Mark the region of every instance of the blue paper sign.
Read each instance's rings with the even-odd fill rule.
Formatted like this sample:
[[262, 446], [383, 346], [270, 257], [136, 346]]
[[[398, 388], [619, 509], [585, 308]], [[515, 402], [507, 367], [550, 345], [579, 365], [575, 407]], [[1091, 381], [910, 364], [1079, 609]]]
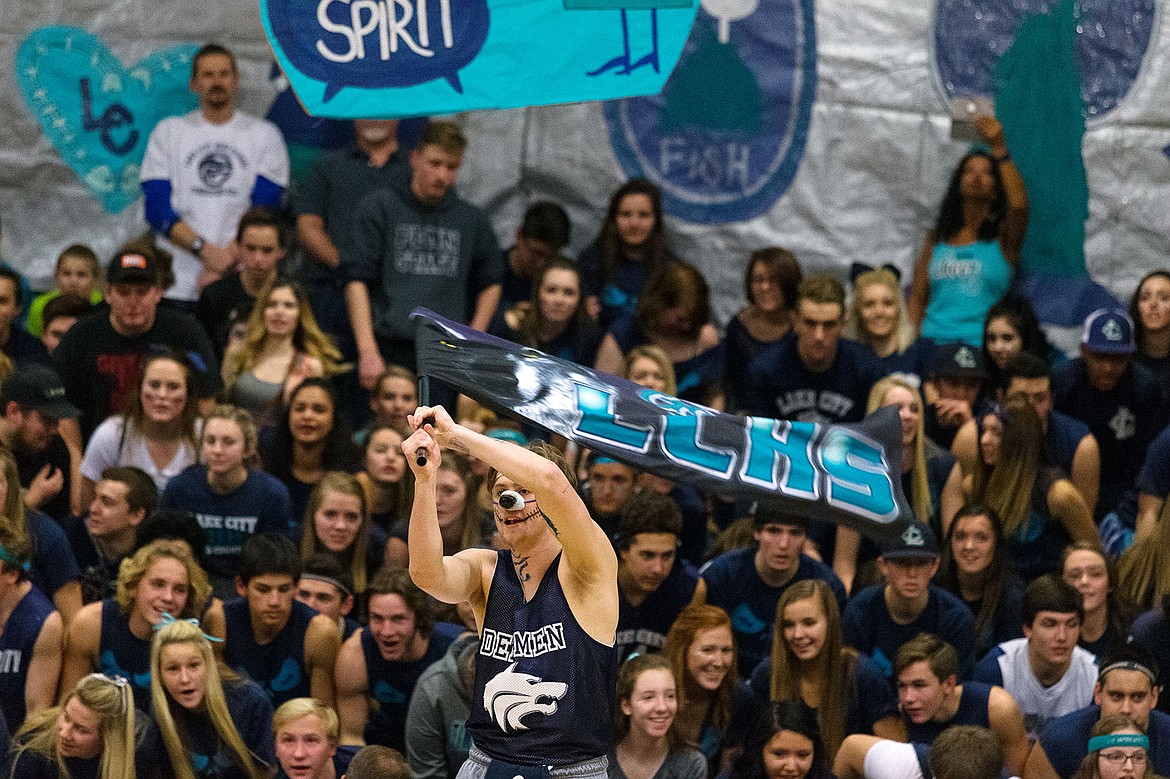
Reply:
[[140, 197], [139, 170], [150, 132], [162, 118], [192, 110], [199, 103], [188, 87], [192, 57], [198, 45], [175, 46], [149, 55], [130, 67], [124, 66], [99, 39], [81, 28], [53, 26], [34, 30], [20, 45], [15, 60], [16, 78], [28, 106], [47, 137], [84, 184], [111, 214], [121, 211]]
[[816, 91], [816, 54], [813, 0], [705, 0], [676, 69], [660, 94], [607, 103], [604, 109], [612, 146], [627, 176], [648, 178], [662, 188], [665, 211], [688, 221], [705, 224], [744, 221], [767, 211], [790, 186], [802, 157]]
[[697, 0], [636, 0], [640, 9], [580, 10], [567, 7], [564, 0], [261, 0], [262, 17], [273, 49], [299, 100], [311, 115], [341, 118], [397, 118], [487, 108], [518, 107], [658, 93], [678, 58], [694, 18]]

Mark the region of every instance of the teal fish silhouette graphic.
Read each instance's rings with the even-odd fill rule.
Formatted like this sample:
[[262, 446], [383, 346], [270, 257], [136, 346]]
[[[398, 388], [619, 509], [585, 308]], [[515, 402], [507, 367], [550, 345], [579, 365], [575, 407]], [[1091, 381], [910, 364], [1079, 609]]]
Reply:
[[754, 635], [762, 632], [766, 629], [767, 624], [756, 616], [746, 603], [741, 603], [733, 609], [731, 616], [733, 626], [736, 632], [748, 635]]
[[299, 685], [302, 679], [299, 665], [295, 659], [291, 658], [287, 658], [282, 664], [279, 672], [275, 678], [271, 681], [271, 690], [275, 692], [286, 692], [293, 689]]
[[108, 676], [118, 676], [132, 681], [133, 685], [142, 689], [150, 689], [151, 683], [151, 672], [132, 674], [119, 666], [112, 650], [104, 650], [99, 657], [98, 670]]

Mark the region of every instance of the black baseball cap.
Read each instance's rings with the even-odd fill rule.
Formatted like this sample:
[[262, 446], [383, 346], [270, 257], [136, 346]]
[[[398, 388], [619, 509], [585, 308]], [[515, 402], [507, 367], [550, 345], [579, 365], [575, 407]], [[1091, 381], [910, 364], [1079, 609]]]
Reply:
[[937, 537], [929, 524], [916, 522], [912, 522], [897, 540], [882, 545], [881, 556], [887, 560], [934, 559], [939, 557], [940, 553]]
[[984, 379], [988, 378], [981, 349], [962, 343], [952, 343], [936, 346], [932, 356], [931, 371], [936, 376], [950, 378], [967, 378]]
[[160, 283], [161, 275], [157, 259], [153, 252], [142, 252], [132, 249], [126, 249], [118, 253], [108, 264], [106, 276], [108, 284], [129, 283], [142, 282], [156, 285]]
[[80, 412], [76, 407], [67, 400], [64, 386], [58, 374], [51, 368], [37, 363], [18, 367], [0, 387], [0, 401], [6, 404], [10, 401], [15, 402], [23, 407], [34, 409], [45, 416], [57, 419], [78, 417]]

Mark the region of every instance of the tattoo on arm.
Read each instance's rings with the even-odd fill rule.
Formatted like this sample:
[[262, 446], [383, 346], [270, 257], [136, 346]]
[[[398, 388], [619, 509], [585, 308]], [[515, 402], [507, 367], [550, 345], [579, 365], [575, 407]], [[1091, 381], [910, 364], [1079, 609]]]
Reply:
[[513, 565], [515, 566], [518, 578], [522, 582], [530, 581], [531, 574], [527, 571], [529, 558], [528, 556], [522, 557], [518, 556], [513, 550], [511, 553]]
[[550, 529], [553, 531], [555, 536], [559, 537], [559, 532], [557, 528], [548, 515], [541, 511], [541, 516]]

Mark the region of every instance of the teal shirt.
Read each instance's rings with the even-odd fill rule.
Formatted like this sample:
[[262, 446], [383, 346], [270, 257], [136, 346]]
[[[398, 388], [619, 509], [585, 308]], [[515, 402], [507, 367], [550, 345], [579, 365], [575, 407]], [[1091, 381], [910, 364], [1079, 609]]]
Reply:
[[1013, 269], [1004, 256], [998, 241], [979, 241], [968, 245], [958, 246], [942, 243], [935, 244], [929, 266], [929, 300], [921, 329], [921, 336], [940, 344], [960, 341], [976, 347], [982, 346], [984, 320], [989, 309], [1007, 293], [1011, 284]]

